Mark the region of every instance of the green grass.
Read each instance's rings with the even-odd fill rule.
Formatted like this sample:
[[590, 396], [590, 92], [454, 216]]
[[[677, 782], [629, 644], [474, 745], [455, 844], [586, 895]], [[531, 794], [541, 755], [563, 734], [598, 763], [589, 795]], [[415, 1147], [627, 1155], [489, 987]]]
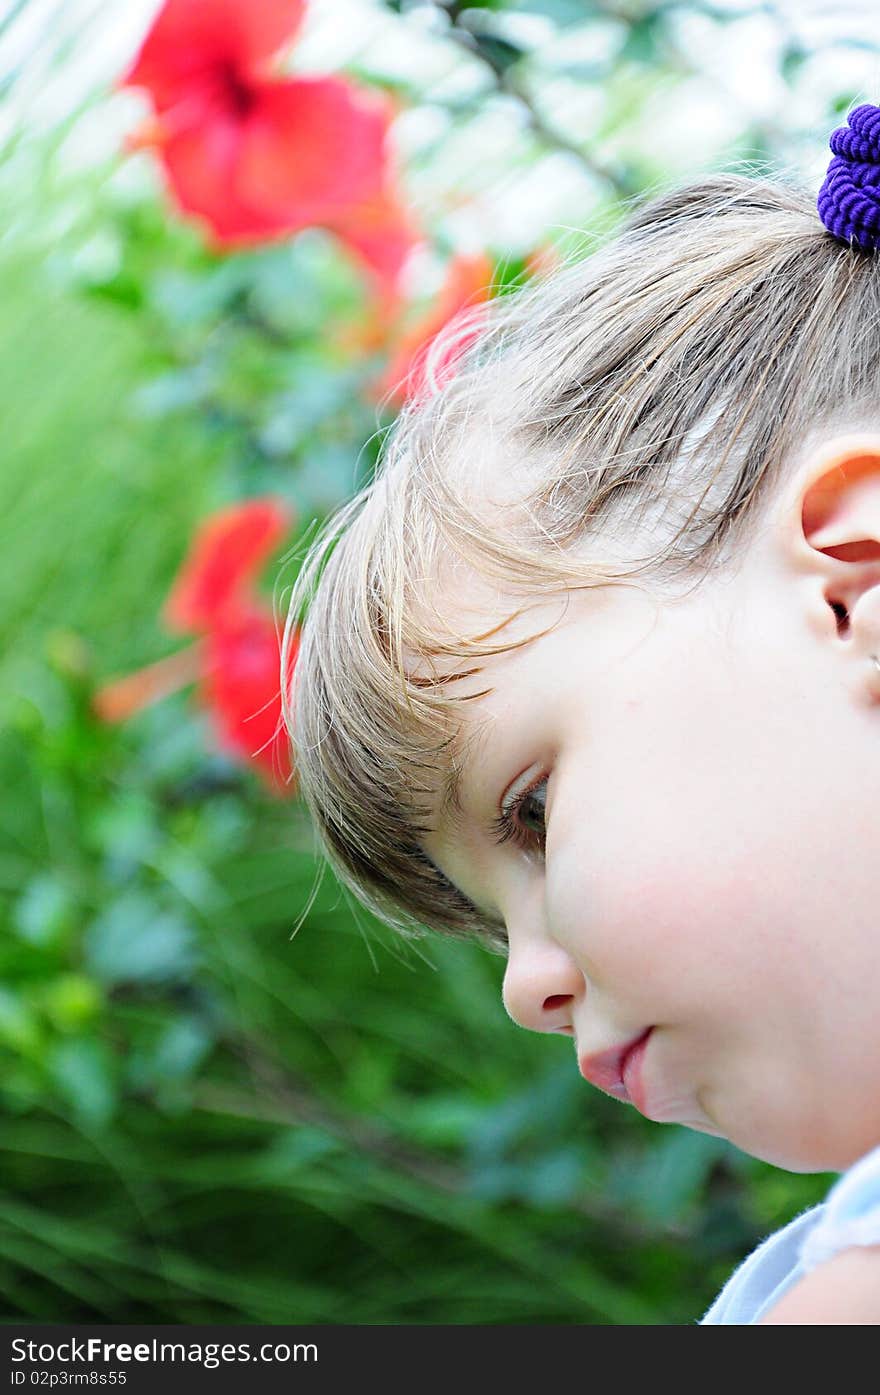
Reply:
[[22, 253], [0, 261], [0, 400], [4, 428], [0, 474], [0, 703], [6, 704], [14, 691], [27, 691], [50, 632], [70, 627], [87, 640], [98, 673], [123, 672], [173, 647], [157, 625], [157, 606], [182, 555], [195, 522], [212, 505], [215, 463], [203, 437], [183, 420], [147, 421], [134, 416], [131, 397], [151, 358], [142, 323], [112, 307], [80, 299], [58, 288]]

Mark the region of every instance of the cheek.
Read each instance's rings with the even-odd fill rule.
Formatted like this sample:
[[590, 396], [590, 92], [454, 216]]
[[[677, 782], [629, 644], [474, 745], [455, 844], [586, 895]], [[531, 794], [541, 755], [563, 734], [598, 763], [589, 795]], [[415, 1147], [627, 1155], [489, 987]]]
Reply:
[[818, 972], [823, 981], [839, 967], [829, 960], [827, 928], [848, 905], [859, 877], [846, 844], [828, 859], [829, 782], [804, 776], [802, 743], [786, 740], [783, 718], [758, 720], [742, 694], [717, 695], [698, 676], [679, 693], [658, 685], [651, 702], [634, 715], [625, 702], [596, 707], [589, 743], [574, 747], [557, 778], [550, 815], [546, 885], [548, 923], [596, 986], [647, 1009], [656, 996], [655, 1013], [686, 1004], [702, 1020], [723, 1004], [725, 1016], [744, 1022], [751, 1002], [773, 1014], [776, 1001], [799, 1019], [806, 1015]]
[[607, 818], [588, 841], [560, 841], [559, 854], [548, 859], [546, 887], [548, 922], [595, 986], [623, 1004], [643, 1004], [652, 1016], [671, 1014], [686, 1001], [695, 1012], [704, 1004], [709, 1013], [723, 1000], [728, 1014], [740, 998], [744, 1017], [750, 1010], [745, 999], [776, 991], [785, 975], [785, 941], [767, 915], [766, 887], [755, 861], [755, 850], [741, 841], [732, 845], [720, 824], [671, 812], [665, 802], [644, 793], [631, 815]]

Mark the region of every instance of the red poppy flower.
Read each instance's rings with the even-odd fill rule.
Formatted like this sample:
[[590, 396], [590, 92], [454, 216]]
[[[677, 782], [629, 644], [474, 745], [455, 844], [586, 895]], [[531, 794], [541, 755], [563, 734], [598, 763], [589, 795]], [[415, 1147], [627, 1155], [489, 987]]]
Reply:
[[[181, 210], [203, 220], [210, 241], [218, 248], [257, 243], [288, 235], [307, 226], [324, 226], [344, 237], [381, 281], [394, 281], [417, 236], [390, 190], [386, 136], [393, 109], [388, 99], [336, 77], [272, 78], [269, 65], [280, 47], [294, 37], [303, 19], [304, 0], [166, 0], [134, 61], [118, 85], [146, 88], [156, 115], [128, 145], [156, 147], [173, 195]], [[378, 202], [385, 207], [385, 221], [374, 242], [367, 231], [361, 246], [357, 234], [365, 209]]]
[[188, 555], [178, 572], [164, 609], [164, 619], [170, 629], [180, 632], [203, 631], [218, 623], [223, 613], [244, 594], [292, 525], [292, 515], [286, 503], [278, 498], [259, 498], [232, 505], [215, 513], [200, 526], [191, 543]]
[[[254, 764], [266, 784], [284, 794], [292, 774], [288, 737], [282, 718], [280, 679], [280, 640], [272, 615], [256, 604], [230, 610], [206, 635], [204, 654], [204, 672], [198, 698], [208, 710], [221, 748]], [[294, 642], [289, 653], [288, 680], [291, 676], [298, 645]]]
[[[387, 396], [393, 405], [399, 405], [407, 398], [417, 398], [427, 389], [426, 362], [431, 344], [440, 331], [448, 326], [465, 310], [490, 300], [494, 270], [491, 260], [483, 254], [472, 256], [458, 254], [451, 260], [444, 283], [432, 308], [401, 334], [391, 361], [376, 386], [380, 395]], [[438, 385], [448, 379], [458, 358], [480, 334], [482, 315], [476, 314], [467, 331], [449, 345], [436, 367]]]
[[[259, 571], [292, 523], [290, 511], [280, 499], [259, 499], [224, 509], [207, 521], [197, 533], [172, 588], [164, 612], [166, 623], [173, 629], [202, 632], [203, 636], [188, 648], [102, 687], [93, 698], [93, 711], [104, 721], [119, 722], [188, 683], [197, 683], [199, 701], [209, 710], [220, 747], [253, 765], [272, 793], [288, 796], [294, 792], [289, 744], [281, 712], [281, 645], [273, 617], [251, 587]], [[290, 646], [286, 681], [291, 680], [299, 638], [294, 635]]]

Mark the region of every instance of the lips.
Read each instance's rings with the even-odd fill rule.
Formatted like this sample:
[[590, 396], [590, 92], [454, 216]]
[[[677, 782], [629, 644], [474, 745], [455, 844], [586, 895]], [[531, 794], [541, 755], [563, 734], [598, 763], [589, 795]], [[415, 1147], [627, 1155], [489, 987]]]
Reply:
[[613, 1097], [629, 1102], [634, 1102], [625, 1082], [625, 1077], [631, 1057], [636, 1050], [644, 1045], [654, 1028], [650, 1027], [626, 1042], [602, 1052], [579, 1058], [579, 1069], [584, 1078]]

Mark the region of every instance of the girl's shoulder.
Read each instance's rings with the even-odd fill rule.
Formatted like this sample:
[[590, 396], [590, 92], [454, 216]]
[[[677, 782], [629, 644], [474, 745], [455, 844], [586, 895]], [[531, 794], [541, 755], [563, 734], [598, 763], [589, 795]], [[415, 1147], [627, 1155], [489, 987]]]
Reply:
[[701, 1320], [701, 1325], [740, 1325], [753, 1323], [787, 1290], [800, 1274], [799, 1255], [805, 1238], [818, 1223], [824, 1210], [824, 1202], [800, 1213], [785, 1226], [765, 1237], [734, 1270]]
[[854, 1164], [835, 1181], [823, 1202], [802, 1212], [781, 1229], [766, 1237], [735, 1270], [701, 1321], [705, 1324], [750, 1324], [758, 1322], [786, 1293], [813, 1269], [836, 1254], [853, 1246], [880, 1245], [880, 1149], [879, 1145]]
[[855, 1245], [880, 1245], [880, 1145], [872, 1150], [840, 1176], [829, 1191], [816, 1224], [805, 1236], [800, 1249], [800, 1266], [806, 1273], [843, 1249]]

